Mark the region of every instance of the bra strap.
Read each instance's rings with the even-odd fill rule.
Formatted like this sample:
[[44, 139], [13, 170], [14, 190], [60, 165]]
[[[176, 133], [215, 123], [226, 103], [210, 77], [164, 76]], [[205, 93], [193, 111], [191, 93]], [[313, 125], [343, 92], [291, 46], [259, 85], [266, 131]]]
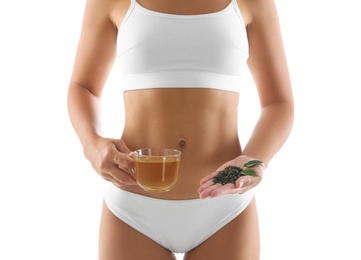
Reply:
[[243, 24], [245, 24], [243, 17], [238, 4], [237, 0], [232, 0], [233, 6], [235, 10]]

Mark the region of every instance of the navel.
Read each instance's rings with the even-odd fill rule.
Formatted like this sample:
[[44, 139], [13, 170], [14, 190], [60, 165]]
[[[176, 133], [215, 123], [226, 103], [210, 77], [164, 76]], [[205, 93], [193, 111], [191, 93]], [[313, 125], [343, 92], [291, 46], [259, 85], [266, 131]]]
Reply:
[[184, 150], [187, 144], [187, 141], [183, 138], [181, 138], [178, 143], [178, 146], [180, 150]]

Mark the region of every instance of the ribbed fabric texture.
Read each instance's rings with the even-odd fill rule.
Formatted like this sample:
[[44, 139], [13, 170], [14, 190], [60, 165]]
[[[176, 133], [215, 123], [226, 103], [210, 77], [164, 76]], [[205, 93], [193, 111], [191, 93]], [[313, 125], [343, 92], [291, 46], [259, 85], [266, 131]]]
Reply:
[[152, 11], [141, 6], [133, 0], [118, 33], [118, 65], [121, 83], [124, 91], [154, 88], [208, 88], [239, 92], [248, 54], [248, 42], [246, 29], [236, 1], [234, 0], [224, 9], [216, 13], [193, 15], [179, 15], [169, 14]]

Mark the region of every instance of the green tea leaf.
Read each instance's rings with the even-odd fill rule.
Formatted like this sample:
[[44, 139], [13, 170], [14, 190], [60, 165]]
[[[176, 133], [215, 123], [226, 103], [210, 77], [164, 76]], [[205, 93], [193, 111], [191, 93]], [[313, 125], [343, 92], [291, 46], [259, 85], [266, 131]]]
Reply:
[[247, 170], [243, 170], [242, 173], [245, 175], [257, 177], [258, 176], [254, 170], [250, 169], [245, 169]]
[[226, 166], [224, 170], [220, 171], [213, 179], [213, 182], [214, 184], [219, 183], [223, 185], [227, 184], [228, 183], [235, 183], [238, 178], [242, 176], [244, 176], [246, 175], [242, 173], [242, 169], [236, 166]]
[[249, 167], [247, 168], [262, 164], [264, 164], [262, 161], [258, 160], [251, 160], [244, 164], [244, 167]]

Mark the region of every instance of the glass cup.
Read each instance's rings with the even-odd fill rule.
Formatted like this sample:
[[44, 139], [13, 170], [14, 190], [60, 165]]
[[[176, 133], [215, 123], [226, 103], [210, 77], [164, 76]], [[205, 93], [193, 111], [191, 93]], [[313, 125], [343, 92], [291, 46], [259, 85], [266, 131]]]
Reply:
[[175, 184], [177, 180], [179, 168], [180, 158], [181, 152], [177, 150], [164, 148], [147, 148], [134, 151], [134, 159], [136, 178], [137, 182], [140, 187], [146, 191], [155, 192], [165, 192], [170, 190]]

